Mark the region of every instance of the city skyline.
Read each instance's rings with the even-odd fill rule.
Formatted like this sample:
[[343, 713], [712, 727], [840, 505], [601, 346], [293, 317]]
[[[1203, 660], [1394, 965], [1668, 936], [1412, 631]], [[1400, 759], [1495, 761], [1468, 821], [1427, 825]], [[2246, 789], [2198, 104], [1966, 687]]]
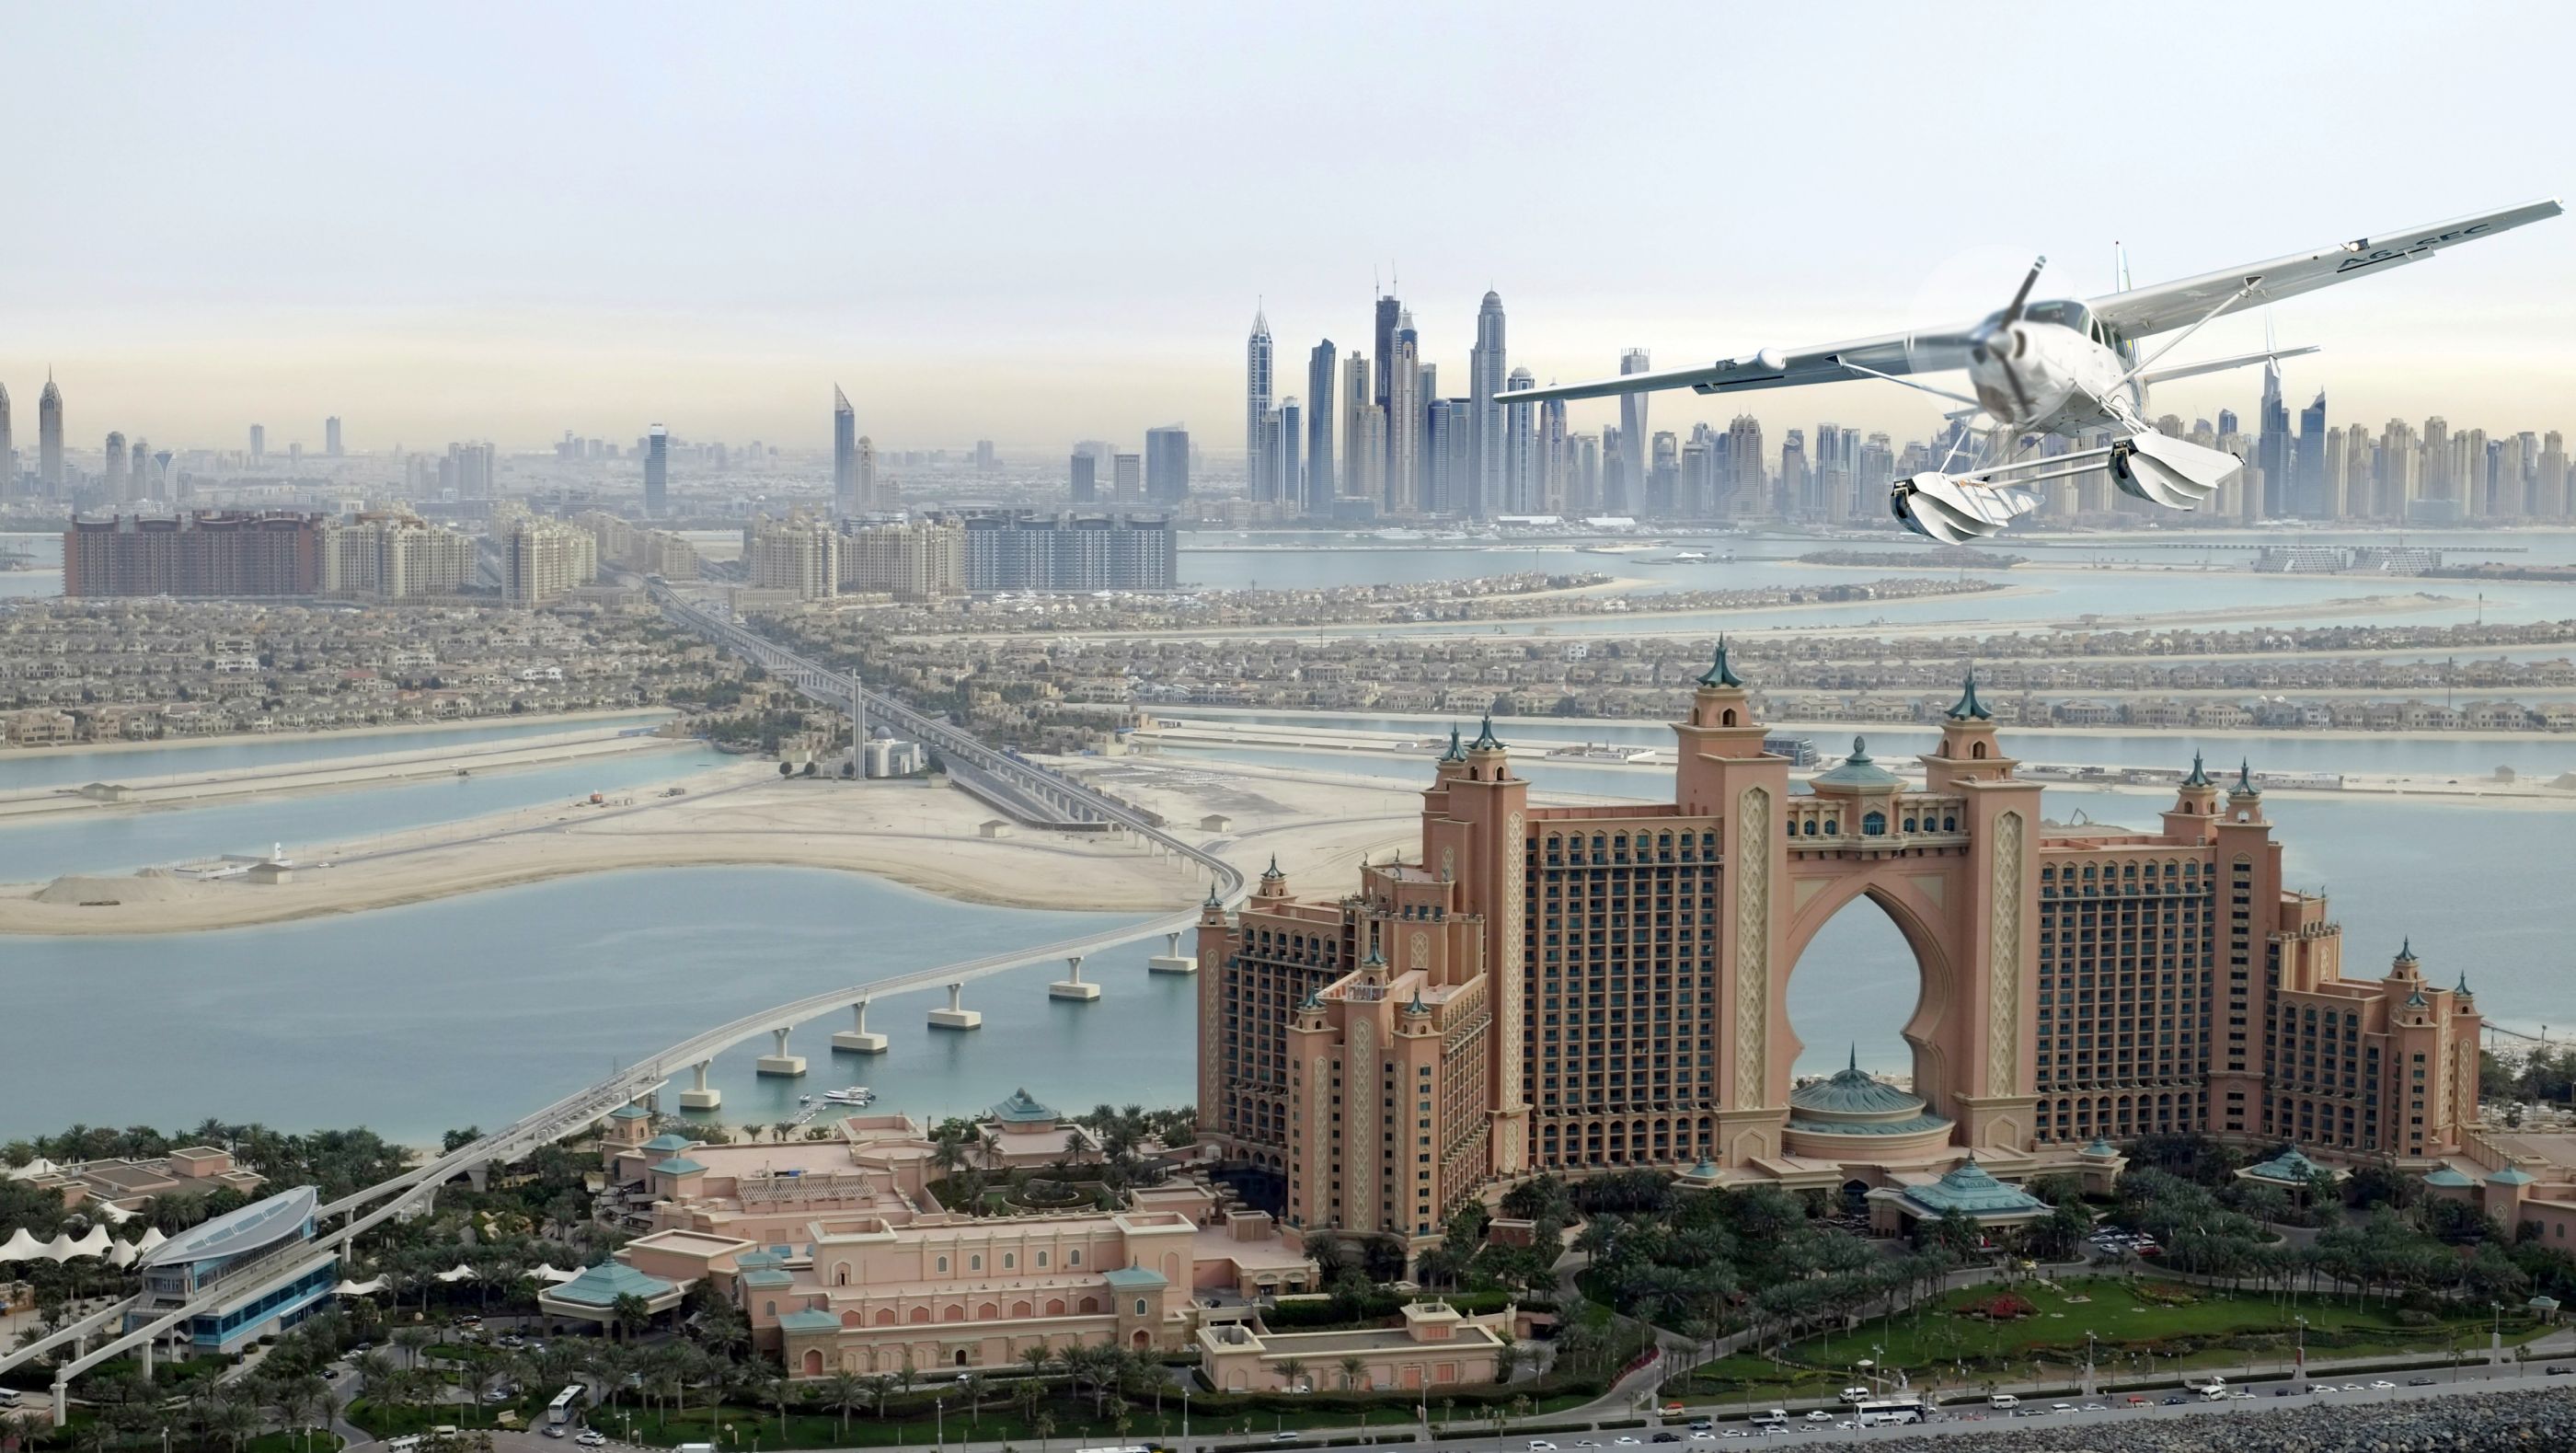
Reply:
[[[787, 20], [698, 29], [684, 69], [661, 46], [538, 13], [475, 64], [494, 80], [492, 104], [462, 119], [438, 115], [450, 37], [399, 15], [380, 34], [324, 12], [290, 27], [195, 11], [137, 38], [75, 11], [19, 19], [30, 76], [0, 99], [22, 135], [75, 111], [94, 50], [171, 77], [112, 125], [79, 129], [27, 159], [13, 320], [0, 371], [25, 391], [49, 364], [81, 381], [94, 419], [162, 440], [233, 438], [256, 417], [316, 450], [319, 419], [341, 413], [370, 441], [633, 435], [636, 419], [687, 420], [687, 433], [820, 446], [810, 379], [839, 377], [881, 439], [991, 438], [1012, 449], [1215, 417], [1237, 382], [1209, 349], [1259, 296], [1288, 347], [1345, 336], [1371, 269], [1402, 280], [1430, 363], [1465, 369], [1477, 300], [1490, 287], [1512, 303], [1514, 358], [1540, 381], [1604, 373], [1631, 346], [1670, 362], [1989, 311], [2037, 250], [2059, 259], [2049, 291], [2105, 291], [2117, 242], [2141, 281], [2562, 189], [2576, 156], [2544, 93], [2411, 64], [2444, 22], [2394, 7], [2350, 28], [2203, 7], [2144, 26], [2052, 12], [1998, 11], [1998, 29], [2044, 20], [2057, 56], [2118, 52], [2123, 66], [2180, 78], [2188, 104], [2103, 124], [2153, 134], [2113, 188], [2018, 194], [1981, 206], [1943, 156], [2011, 155], [2016, 175], [2085, 177], [2102, 167], [2096, 144], [2024, 124], [2033, 111], [2096, 108], [2089, 65], [2023, 63], [2009, 88], [1935, 87], [1925, 138], [1897, 146], [1873, 109], [1817, 107], [1810, 66], [1745, 65], [1737, 111], [1792, 119], [1755, 150], [1708, 154], [1725, 186], [1680, 186], [1673, 172], [1707, 122], [1678, 92], [1621, 115], [1592, 102], [1631, 85], [1634, 56], [1722, 37], [1738, 56], [1812, 57], [1819, 35], [1791, 18], [1646, 10], [1605, 17], [1596, 40], [1567, 46], [1539, 20], [1505, 15], [1474, 36], [1417, 16], [1386, 25], [1366, 56], [1245, 48], [1226, 17], [1173, 9], [1101, 26], [1043, 22], [999, 32], [932, 15], [799, 15], [823, 42], [908, 59], [870, 88], [771, 63]], [[2283, 340], [2319, 343], [2356, 415], [2420, 412], [2416, 398], [2477, 399], [2535, 426], [2576, 387], [2565, 276], [2576, 242], [2540, 234], [2471, 268], [2412, 269], [2363, 306], [2326, 298], [2279, 309]], [[1274, 84], [1384, 72], [1405, 115], [1424, 127], [1526, 138], [1429, 174], [1357, 143], [1358, 116], [1323, 115], [1324, 136], [1256, 178], [1201, 129], [1168, 125], [1175, 106], [1220, 115]], [[1826, 85], [1868, 95], [1972, 28], [1892, 10], [1882, 24], [1834, 32]], [[1196, 62], [1163, 101], [1098, 104], [1075, 62], [1113, 63], [1147, 29]], [[1649, 203], [1637, 229], [1605, 234], [1582, 209], [1524, 209], [1508, 231], [1475, 224], [1499, 190], [1558, 178]], [[1208, 182], [1203, 201], [1105, 208], [1097, 177], [1063, 158], [1110, 154]], [[726, 200], [638, 233], [633, 210], [669, 170], [752, 158]], [[2224, 103], [2262, 54], [2267, 112], [2357, 142], [2313, 166], [2273, 161], [2269, 126]], [[140, 190], [200, 221], [180, 249], [156, 234], [86, 226]], [[1918, 429], [1924, 401], [1850, 384], [1824, 410], [1868, 429]], [[1012, 102], [919, 149], [905, 138], [968, 78]], [[332, 208], [310, 216], [233, 182], [245, 157], [267, 174], [334, 178]], [[1085, 223], [1034, 257], [1017, 214], [1061, 208]], [[2517, 42], [2544, 54], [2571, 23], [2556, 10], [2518, 9]], [[1279, 218], [1264, 203], [1285, 187], [1335, 196], [1325, 220]], [[717, 122], [669, 101], [675, 88], [744, 98]], [[1723, 425], [1728, 413], [1682, 398], [1656, 405], [1659, 420]], [[317, 136], [295, 119], [309, 104], [345, 104], [352, 123]], [[576, 49], [600, 61], [568, 92], [547, 58]], [[2234, 396], [2186, 385], [2161, 406], [2201, 413]], [[2433, 123], [2379, 125], [2393, 87]], [[804, 199], [815, 164], [867, 179]], [[2218, 353], [2245, 341], [2231, 319], [2201, 341]], [[2225, 207], [2123, 201], [2226, 195]], [[849, 226], [896, 205], [905, 227]], [[528, 155], [502, 138], [533, 134], [555, 143]], [[423, 213], [424, 193], [474, 204]], [[1577, 429], [1617, 412], [1578, 404]], [[1682, 149], [1636, 148], [1641, 127]]]

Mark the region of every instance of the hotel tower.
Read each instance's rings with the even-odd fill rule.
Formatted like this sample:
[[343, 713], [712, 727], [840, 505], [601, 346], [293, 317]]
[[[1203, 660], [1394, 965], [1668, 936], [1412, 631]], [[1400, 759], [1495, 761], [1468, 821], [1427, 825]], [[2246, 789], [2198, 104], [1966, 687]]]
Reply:
[[[1281, 1177], [1288, 1225], [1424, 1237], [1480, 1188], [1530, 1174], [1659, 1167], [1705, 1182], [1900, 1190], [1974, 1162], [2004, 1180], [2102, 1162], [2110, 1139], [2177, 1130], [2428, 1166], [2476, 1119], [2479, 1019], [2466, 983], [2439, 989], [2405, 951], [2382, 980], [2343, 978], [2340, 933], [2323, 898], [2283, 886], [2280, 847], [2250, 771], [2223, 787], [2196, 764], [2153, 830], [2052, 823], [1969, 681], [1915, 783], [1873, 762], [1860, 742], [1846, 761], [1794, 788], [1721, 644], [1677, 732], [1674, 800], [1617, 806], [1537, 807], [1491, 726], [1443, 754], [1424, 793], [1418, 855], [1364, 866], [1353, 892], [1298, 897], [1274, 864], [1237, 913], [1208, 905], [1200, 930], [1200, 1126], [1227, 1159]], [[1911, 1090], [1866, 1116], [1794, 1082], [1785, 986], [1818, 928], [1860, 896], [1891, 916], [1918, 958], [1922, 991], [1902, 1034], [1913, 1054]]]

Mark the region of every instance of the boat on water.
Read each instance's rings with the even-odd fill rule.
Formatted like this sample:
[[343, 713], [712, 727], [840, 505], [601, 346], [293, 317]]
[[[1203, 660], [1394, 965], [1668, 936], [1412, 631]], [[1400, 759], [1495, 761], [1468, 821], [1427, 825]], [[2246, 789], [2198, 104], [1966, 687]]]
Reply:
[[838, 1104], [865, 1105], [871, 1103], [874, 1098], [873, 1092], [864, 1086], [852, 1086], [841, 1089], [826, 1091], [822, 1097], [826, 1101]]

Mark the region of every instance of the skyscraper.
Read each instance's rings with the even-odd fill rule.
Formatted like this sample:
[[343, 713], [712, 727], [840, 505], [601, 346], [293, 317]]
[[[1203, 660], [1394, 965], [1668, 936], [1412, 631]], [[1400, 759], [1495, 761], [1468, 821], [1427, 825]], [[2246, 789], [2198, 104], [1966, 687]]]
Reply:
[[1263, 434], [1265, 418], [1273, 408], [1273, 340], [1264, 315], [1258, 308], [1247, 342], [1246, 402], [1245, 406], [1248, 491], [1254, 501], [1278, 498], [1279, 482], [1274, 478], [1263, 478]]
[[39, 478], [48, 491], [59, 492], [64, 485], [64, 405], [62, 396], [49, 371], [47, 381], [39, 400]]
[[338, 416], [328, 416], [325, 422], [325, 451], [327, 456], [333, 458], [343, 457], [342, 422]]
[[833, 391], [834, 489], [835, 508], [842, 517], [856, 516], [867, 507], [859, 495], [858, 484], [855, 412], [841, 387], [835, 384]]
[[1178, 504], [1190, 493], [1189, 459], [1190, 443], [1188, 434], [1180, 423], [1146, 431], [1144, 453], [1144, 492], [1149, 501], [1159, 504]]
[[1311, 516], [1329, 515], [1336, 492], [1335, 425], [1339, 392], [1336, 387], [1337, 349], [1328, 337], [1310, 351], [1306, 397], [1314, 400], [1307, 413], [1306, 486], [1299, 507], [1301, 513]]
[[876, 451], [870, 436], [860, 435], [855, 444], [855, 495], [861, 509], [869, 511], [894, 509], [897, 503], [890, 487], [881, 487], [878, 475]]
[[1373, 401], [1370, 359], [1354, 352], [1345, 362], [1342, 411], [1343, 459], [1335, 499], [1356, 497], [1379, 501], [1383, 494], [1384, 436], [1384, 410]]
[[1489, 290], [1482, 298], [1476, 318], [1475, 339], [1470, 355], [1468, 436], [1469, 468], [1464, 497], [1457, 503], [1469, 517], [1481, 518], [1497, 510], [1505, 496], [1507, 446], [1499, 397], [1506, 380], [1505, 313], [1499, 293]]
[[1070, 499], [1077, 504], [1092, 503], [1096, 498], [1095, 460], [1089, 453], [1077, 452], [1070, 456]]
[[662, 424], [654, 423], [648, 430], [644, 475], [644, 512], [647, 518], [659, 518], [665, 514], [668, 477], [668, 431]]
[[106, 437], [104, 445], [104, 484], [108, 499], [120, 503], [130, 501], [126, 443], [125, 435], [118, 431], [111, 431]]
[[2280, 376], [2276, 360], [2265, 362], [2262, 399], [2260, 403], [2256, 463], [2263, 476], [2262, 515], [2267, 518], [2281, 518], [2288, 514], [2293, 490], [2291, 467], [2294, 445], [2288, 412], [2282, 398]]
[[1725, 512], [1734, 515], [1759, 515], [1765, 511], [1767, 503], [1764, 431], [1758, 419], [1749, 414], [1740, 414], [1731, 421], [1727, 434], [1727, 464], [1722, 476], [1727, 495], [1724, 505]]
[[[1528, 404], [1507, 404], [1501, 409], [1503, 432], [1501, 489], [1484, 502], [1490, 512], [1537, 513], [1543, 508], [1535, 503], [1539, 471], [1536, 434], [1536, 407]], [[1506, 377], [1505, 394], [1534, 388], [1534, 377], [1527, 368], [1513, 368]]]
[[0, 384], [0, 499], [15, 497], [19, 482], [14, 450], [14, 440], [9, 396], [5, 384]]
[[2296, 484], [2294, 506], [2302, 518], [2331, 519], [2337, 514], [2339, 503], [2329, 485], [2326, 467], [2325, 442], [2327, 430], [2326, 394], [2321, 389], [2315, 399], [2300, 415], [2296, 458], [2293, 467]]
[[148, 442], [145, 438], [138, 436], [132, 442], [128, 453], [129, 471], [129, 497], [137, 501], [159, 498]]
[[1282, 399], [1275, 415], [1277, 422], [1273, 465], [1278, 483], [1277, 499], [1285, 505], [1302, 513], [1306, 490], [1303, 459], [1305, 420], [1298, 399], [1293, 395]]
[[[1623, 466], [1618, 498], [1604, 503], [1611, 513], [1634, 512], [1642, 501], [1647, 462], [1649, 397], [1642, 392], [1622, 395], [1620, 435], [1623, 447]], [[1625, 375], [1649, 371], [1649, 352], [1644, 349], [1627, 349], [1620, 356], [1620, 374]]]
[[1380, 376], [1387, 381], [1386, 421], [1387, 455], [1384, 507], [1395, 514], [1413, 513], [1422, 506], [1423, 440], [1427, 419], [1418, 352], [1418, 339], [1409, 312], [1400, 315], [1388, 357], [1380, 361]]
[[1374, 383], [1373, 402], [1383, 410], [1389, 405], [1391, 392], [1389, 362], [1393, 354], [1394, 337], [1403, 309], [1396, 296], [1391, 291], [1376, 298], [1374, 313], [1374, 340], [1376, 367]]
[[249, 428], [249, 451], [251, 463], [256, 466], [264, 462], [265, 450], [265, 432], [264, 425], [254, 423]]
[[1134, 453], [1118, 453], [1113, 456], [1113, 499], [1120, 503], [1135, 503], [1141, 492], [1141, 457]]

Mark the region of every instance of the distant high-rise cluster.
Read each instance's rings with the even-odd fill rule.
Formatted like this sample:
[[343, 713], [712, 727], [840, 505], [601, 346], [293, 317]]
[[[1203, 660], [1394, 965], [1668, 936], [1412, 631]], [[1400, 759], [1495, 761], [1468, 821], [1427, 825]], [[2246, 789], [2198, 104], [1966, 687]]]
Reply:
[[[1274, 395], [1272, 327], [1257, 311], [1247, 351], [1247, 477], [1250, 501], [1311, 519], [1553, 516], [1832, 524], [1886, 521], [1892, 482], [1923, 470], [1974, 467], [1986, 443], [1958, 419], [1930, 439], [1906, 443], [1831, 422], [1773, 433], [1753, 414], [1739, 414], [1722, 430], [1700, 422], [1685, 435], [1651, 429], [1648, 394], [1621, 395], [1617, 423], [1590, 435], [1569, 432], [1563, 400], [1514, 406], [1509, 395], [1537, 385], [1529, 370], [1509, 366], [1505, 309], [1498, 291], [1485, 292], [1475, 314], [1465, 397], [1442, 397], [1412, 312], [1390, 288], [1373, 302], [1373, 356], [1322, 339], [1309, 351], [1305, 403]], [[2394, 419], [2376, 434], [2358, 425], [2330, 426], [2325, 392], [2293, 413], [2277, 363], [2266, 366], [2251, 434], [2231, 409], [2191, 426], [2167, 414], [2156, 427], [2247, 461], [2202, 513], [2209, 523], [2238, 524], [2270, 518], [2339, 519], [2421, 525], [2576, 518], [2576, 494], [2560, 433], [2452, 431], [2438, 415], [2418, 426]], [[2042, 520], [2141, 513], [2144, 504], [2118, 491], [2105, 468], [2035, 485]], [[2048, 456], [2109, 442], [2050, 438], [2029, 446]], [[1649, 372], [1649, 352], [1627, 348], [1617, 360], [1621, 376]]]
[[[1508, 394], [1537, 386], [1529, 370], [1510, 366], [1505, 305], [1496, 290], [1483, 294], [1475, 315], [1465, 397], [1444, 397], [1413, 314], [1391, 288], [1373, 302], [1373, 355], [1323, 339], [1309, 351], [1305, 399], [1275, 396], [1273, 340], [1265, 312], [1256, 314], [1247, 354], [1247, 490], [1250, 500], [1312, 519], [1438, 516], [1478, 519], [1541, 514], [1631, 512], [1648, 496], [1654, 463], [1643, 398], [1625, 400], [1622, 426], [1596, 438], [1569, 435], [1562, 402], [1512, 406]], [[1680, 461], [1671, 450], [1664, 494], [1678, 495]], [[1647, 354], [1632, 349], [1621, 359], [1624, 372], [1645, 368]]]

